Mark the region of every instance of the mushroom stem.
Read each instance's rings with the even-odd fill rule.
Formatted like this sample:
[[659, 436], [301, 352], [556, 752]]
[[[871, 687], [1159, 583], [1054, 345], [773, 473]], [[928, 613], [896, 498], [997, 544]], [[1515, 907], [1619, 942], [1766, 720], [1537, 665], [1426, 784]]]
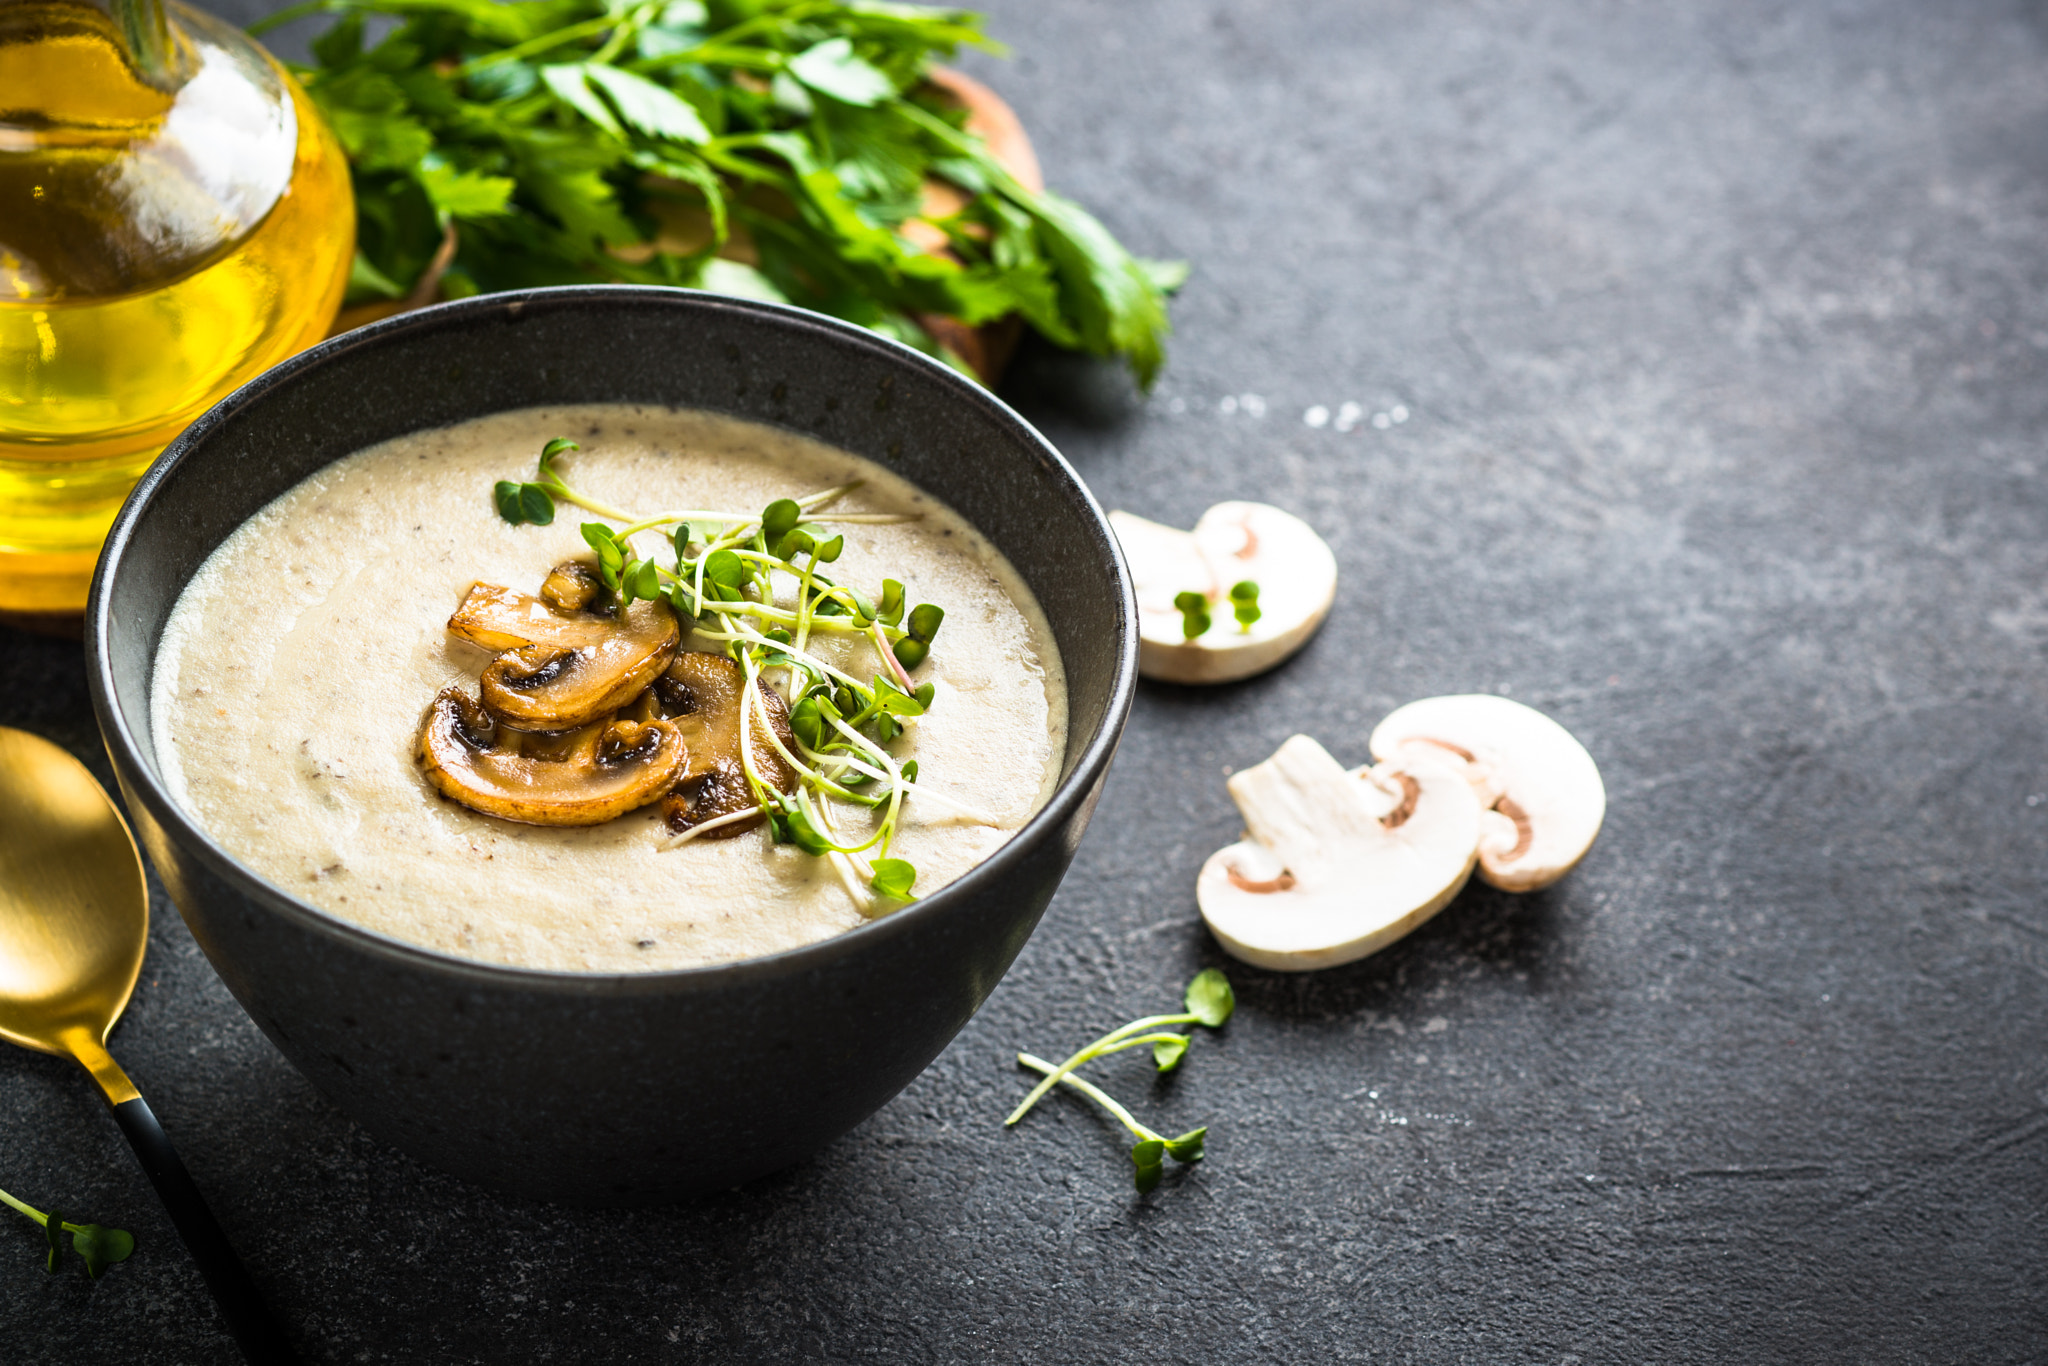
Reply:
[[1516, 833], [1516, 841], [1506, 853], [1499, 856], [1500, 863], [1513, 862], [1527, 852], [1533, 843], [1534, 830], [1532, 821], [1522, 807], [1507, 796], [1502, 796], [1493, 808], [1513, 822]]
[[1296, 885], [1296, 880], [1292, 874], [1284, 870], [1274, 878], [1256, 880], [1246, 878], [1235, 865], [1229, 865], [1225, 870], [1228, 879], [1232, 885], [1243, 891], [1259, 894], [1268, 894], [1290, 890]]

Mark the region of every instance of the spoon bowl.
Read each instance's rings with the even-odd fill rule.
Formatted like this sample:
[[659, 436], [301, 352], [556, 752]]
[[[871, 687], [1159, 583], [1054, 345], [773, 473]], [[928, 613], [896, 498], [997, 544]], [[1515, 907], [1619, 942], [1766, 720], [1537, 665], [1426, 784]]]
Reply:
[[75, 1055], [81, 1039], [99, 1048], [130, 999], [140, 973], [148, 932], [148, 903], [142, 865], [128, 828], [99, 784], [76, 758], [47, 739], [0, 727], [0, 825], [11, 837], [0, 843], [0, 1038], [19, 1046], [64, 1056]]
[[[78, 1058], [106, 1087], [104, 1039], [125, 1008], [138, 979], [147, 940], [149, 902], [140, 858], [127, 826], [101, 786], [75, 757], [46, 739], [0, 727], [0, 827], [11, 834], [0, 846], [0, 1039], [37, 1051]], [[123, 1076], [108, 1095], [116, 1105], [136, 1094]]]

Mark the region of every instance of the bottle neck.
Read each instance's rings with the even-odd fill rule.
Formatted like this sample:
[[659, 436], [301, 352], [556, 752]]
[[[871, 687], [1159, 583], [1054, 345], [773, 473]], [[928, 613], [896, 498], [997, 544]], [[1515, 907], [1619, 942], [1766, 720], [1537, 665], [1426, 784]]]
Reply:
[[169, 69], [171, 44], [168, 21], [161, 0], [98, 0], [113, 19], [120, 38], [136, 68], [153, 84], [160, 84]]
[[183, 43], [167, 13], [162, 0], [91, 0], [96, 6], [105, 10], [113, 20], [117, 33], [138, 73], [153, 87], [168, 92], [180, 87], [191, 76], [192, 62], [188, 44]]

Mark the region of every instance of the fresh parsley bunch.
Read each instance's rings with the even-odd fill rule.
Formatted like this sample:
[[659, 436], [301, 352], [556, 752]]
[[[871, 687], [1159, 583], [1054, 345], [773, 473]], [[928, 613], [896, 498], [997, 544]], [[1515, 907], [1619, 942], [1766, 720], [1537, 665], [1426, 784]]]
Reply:
[[[296, 72], [349, 153], [358, 207], [358, 246], [348, 299], [356, 303], [407, 297], [449, 243], [456, 249], [440, 285], [448, 295], [598, 280], [693, 286], [789, 301], [860, 324], [955, 361], [918, 318], [937, 315], [975, 326], [1017, 314], [1056, 345], [1125, 358], [1147, 386], [1163, 362], [1167, 294], [1186, 273], [1181, 265], [1137, 260], [1079, 204], [1020, 185], [964, 127], [964, 112], [922, 80], [927, 65], [965, 45], [992, 49], [977, 14], [867, 0], [311, 0], [251, 26], [254, 33], [315, 12], [342, 18], [311, 46], [317, 65]], [[915, 217], [944, 233], [944, 251], [929, 250], [901, 230]], [[366, 18], [397, 19], [397, 27], [366, 47]], [[924, 203], [928, 178], [955, 189], [936, 210]]]

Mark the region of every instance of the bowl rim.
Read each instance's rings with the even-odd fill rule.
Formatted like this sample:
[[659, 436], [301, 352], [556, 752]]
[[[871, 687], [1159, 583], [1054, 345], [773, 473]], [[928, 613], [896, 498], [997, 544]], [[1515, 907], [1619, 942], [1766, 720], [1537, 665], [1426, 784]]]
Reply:
[[[398, 968], [445, 975], [480, 986], [566, 996], [642, 996], [721, 990], [758, 979], [810, 972], [918, 930], [994, 887], [1090, 800], [1114, 754], [1137, 692], [1138, 626], [1134, 586], [1118, 541], [1092, 491], [1052, 443], [991, 391], [914, 348], [855, 325], [794, 306], [666, 286], [572, 285], [479, 295], [394, 316], [325, 340], [244, 383], [199, 416], [175, 438], [135, 485], [109, 531], [92, 580], [86, 616], [87, 679], [98, 724], [130, 800], [140, 804], [171, 841], [244, 896], [305, 930]], [[491, 963], [450, 954], [359, 926], [286, 891], [237, 860], [171, 796], [115, 698], [110, 586], [158, 489], [220, 425], [310, 373], [348, 362], [352, 354], [393, 340], [467, 325], [480, 318], [606, 304], [628, 307], [662, 306], [755, 315], [787, 329], [868, 352], [883, 363], [922, 372], [1017, 435], [1071, 485], [1114, 564], [1120, 626], [1108, 707], [1047, 803], [985, 859], [926, 898], [822, 940], [761, 956], [673, 969], [625, 972], [583, 972]]]

